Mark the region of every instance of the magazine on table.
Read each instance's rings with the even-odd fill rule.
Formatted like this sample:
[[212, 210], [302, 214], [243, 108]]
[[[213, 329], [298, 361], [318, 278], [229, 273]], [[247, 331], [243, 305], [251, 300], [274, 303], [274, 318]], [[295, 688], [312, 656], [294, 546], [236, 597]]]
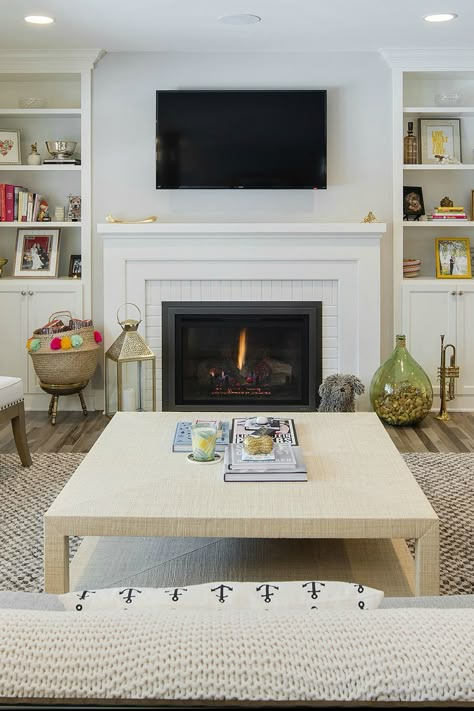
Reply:
[[[232, 431], [231, 442], [235, 444], [241, 444], [245, 436], [258, 431], [264, 426], [276, 444], [288, 444], [292, 446], [298, 445], [295, 425], [293, 419], [289, 418], [274, 416], [255, 416], [232, 419]], [[260, 422], [266, 419], [267, 423]]]
[[[172, 447], [172, 452], [192, 452], [191, 421], [180, 421], [177, 424], [173, 440]], [[230, 439], [230, 425], [229, 421], [224, 421], [220, 423], [221, 427], [218, 433], [216, 444], [216, 451], [221, 452], [228, 446]], [[208, 421], [198, 420], [196, 421], [204, 426]], [[212, 421], [213, 425], [216, 421]]]
[[[307, 471], [300, 446], [280, 445], [274, 445], [290, 451], [295, 463], [286, 461], [282, 466], [279, 466], [277, 453], [277, 462], [253, 462], [243, 461], [239, 455], [240, 445], [231, 444], [225, 449], [224, 460], [224, 481], [235, 482], [239, 481], [246, 482], [307, 481]], [[287, 451], [281, 455], [286, 459], [290, 458]]]

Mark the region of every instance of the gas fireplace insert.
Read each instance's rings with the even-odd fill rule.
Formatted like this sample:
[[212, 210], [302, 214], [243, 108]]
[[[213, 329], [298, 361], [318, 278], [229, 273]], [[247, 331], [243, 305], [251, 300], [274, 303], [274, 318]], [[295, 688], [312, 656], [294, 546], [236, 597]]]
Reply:
[[307, 302], [162, 302], [162, 319], [163, 410], [192, 411], [208, 410], [311, 411], [316, 409], [319, 401], [317, 393], [322, 377], [322, 303]]

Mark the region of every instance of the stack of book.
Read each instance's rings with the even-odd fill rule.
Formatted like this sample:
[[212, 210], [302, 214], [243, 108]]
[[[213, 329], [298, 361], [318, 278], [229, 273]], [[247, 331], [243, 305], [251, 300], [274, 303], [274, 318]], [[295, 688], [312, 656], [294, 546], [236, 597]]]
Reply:
[[446, 207], [439, 206], [435, 208], [432, 217], [433, 220], [466, 220], [467, 216], [464, 207], [460, 206], [456, 206]]
[[225, 449], [224, 464], [224, 480], [228, 482], [260, 482], [307, 481], [307, 471], [304, 461], [302, 452], [300, 447], [287, 444], [275, 444], [271, 454], [250, 455], [246, 452], [242, 444], [231, 444]]
[[[40, 207], [43, 197], [41, 194], [31, 192], [20, 186], [5, 184], [0, 184], [0, 220], [3, 222], [32, 222], [39, 221], [40, 215]], [[44, 200], [44, 205], [48, 205]]]

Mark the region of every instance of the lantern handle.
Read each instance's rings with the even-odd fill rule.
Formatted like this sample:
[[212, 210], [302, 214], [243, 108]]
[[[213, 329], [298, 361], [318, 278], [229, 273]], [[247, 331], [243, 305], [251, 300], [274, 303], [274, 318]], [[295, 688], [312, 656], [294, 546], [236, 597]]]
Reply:
[[121, 323], [119, 319], [119, 313], [121, 308], [128, 305], [132, 305], [133, 306], [138, 310], [139, 314], [139, 319], [137, 327], [142, 321], [142, 317], [141, 312], [138, 306], [135, 304], [131, 302], [126, 302], [122, 304], [121, 304], [117, 310], [117, 312], [116, 316], [118, 324], [121, 325]]

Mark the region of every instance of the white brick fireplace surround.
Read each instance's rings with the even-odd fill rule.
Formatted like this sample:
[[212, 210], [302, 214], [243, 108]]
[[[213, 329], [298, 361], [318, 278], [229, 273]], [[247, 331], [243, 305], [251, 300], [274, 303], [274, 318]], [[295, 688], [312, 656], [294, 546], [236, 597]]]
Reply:
[[[317, 223], [193, 223], [98, 224], [98, 232], [103, 235], [104, 263], [104, 320], [105, 348], [109, 347], [118, 334], [116, 316], [117, 308], [124, 302], [137, 303], [144, 316], [144, 326], [140, 330], [157, 355], [157, 383], [158, 409], [161, 409], [161, 301], [323, 301], [323, 377], [333, 372], [350, 372], [359, 376], [367, 386], [380, 362], [380, 240], [386, 229], [385, 224]], [[359, 400], [359, 409], [368, 409], [368, 393]]]

